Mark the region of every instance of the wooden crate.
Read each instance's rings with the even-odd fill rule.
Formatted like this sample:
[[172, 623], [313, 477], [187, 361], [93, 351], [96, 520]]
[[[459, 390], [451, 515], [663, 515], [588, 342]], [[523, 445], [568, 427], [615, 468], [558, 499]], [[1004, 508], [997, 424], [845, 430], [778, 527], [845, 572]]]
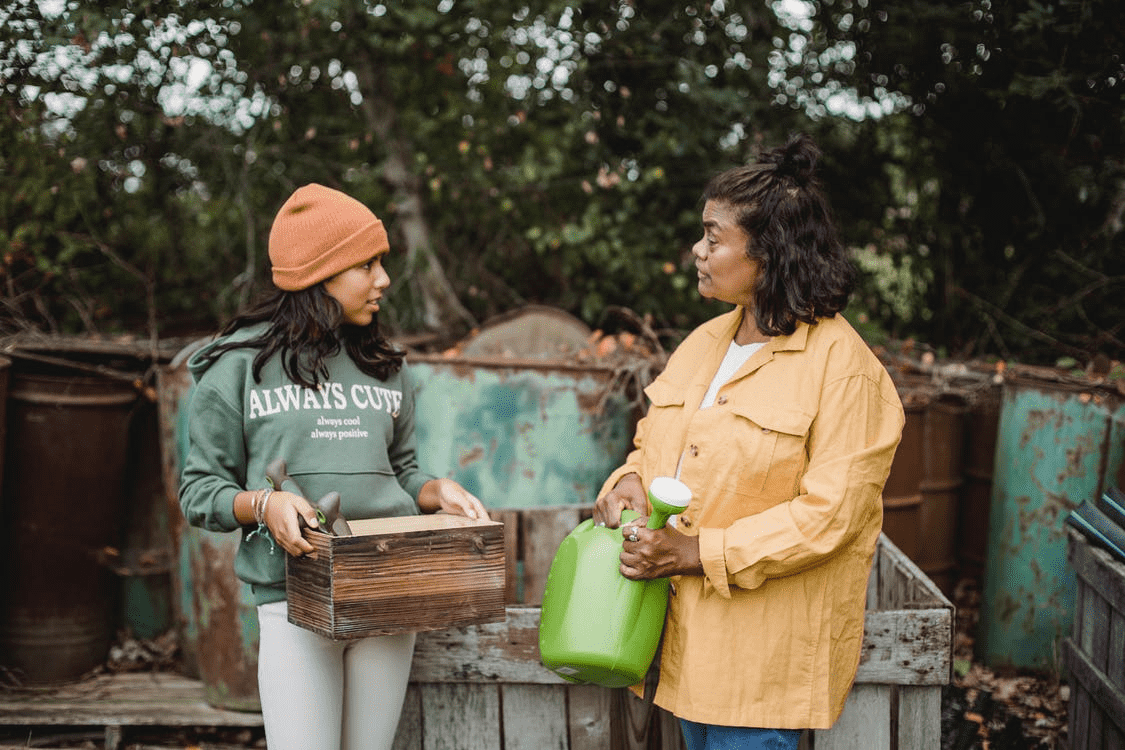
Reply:
[[504, 620], [505, 564], [503, 524], [495, 521], [479, 521], [452, 515], [438, 514], [352, 521], [353, 535], [337, 537], [313, 531], [305, 535], [316, 550], [311, 556], [287, 557], [286, 580], [289, 621], [335, 640], [441, 629]]
[[1068, 715], [1068, 740], [1072, 750], [1125, 750], [1125, 566], [1104, 550], [1090, 543], [1085, 536], [1068, 526], [1068, 564], [1076, 572], [1076, 597], [1071, 636], [1064, 641], [1063, 654], [1071, 688]]

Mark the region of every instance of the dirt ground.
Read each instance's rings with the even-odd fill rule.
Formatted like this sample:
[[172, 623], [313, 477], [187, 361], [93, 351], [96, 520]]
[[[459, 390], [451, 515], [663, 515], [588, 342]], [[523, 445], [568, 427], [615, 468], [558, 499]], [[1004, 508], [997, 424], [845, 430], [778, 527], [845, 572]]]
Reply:
[[1028, 672], [999, 673], [975, 661], [973, 653], [980, 603], [980, 581], [963, 578], [955, 588], [953, 599], [957, 609], [954, 649], [954, 681], [943, 690], [941, 750], [1053, 750], [1066, 748], [1069, 687], [1055, 676]]

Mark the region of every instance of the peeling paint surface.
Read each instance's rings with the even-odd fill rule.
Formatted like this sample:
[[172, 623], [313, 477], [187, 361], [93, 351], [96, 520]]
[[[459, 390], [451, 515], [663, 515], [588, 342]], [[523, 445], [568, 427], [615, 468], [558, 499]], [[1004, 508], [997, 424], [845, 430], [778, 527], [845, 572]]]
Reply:
[[187, 530], [184, 538], [191, 582], [191, 606], [188, 617], [194, 626], [201, 679], [204, 684], [207, 701], [213, 705], [234, 710], [260, 711], [257, 684], [258, 645], [259, 639], [257, 616], [249, 586], [238, 580], [234, 573], [234, 558], [240, 542], [241, 532], [222, 534], [192, 527]]
[[502, 363], [490, 364], [455, 361], [411, 361], [410, 366], [416, 385], [416, 433], [419, 465], [427, 472], [456, 480], [492, 509], [593, 502], [604, 479], [623, 462], [631, 446], [633, 423], [629, 404], [622, 395], [606, 393], [611, 384], [611, 372], [595, 368], [535, 366]]
[[987, 664], [1061, 672], [1061, 640], [1071, 633], [1076, 579], [1066, 560], [1065, 519], [1084, 500], [1096, 497], [1121, 465], [1125, 407], [1110, 396], [1038, 383], [1017, 381], [1005, 384], [999, 425], [991, 503], [991, 516], [985, 573], [979, 647]]

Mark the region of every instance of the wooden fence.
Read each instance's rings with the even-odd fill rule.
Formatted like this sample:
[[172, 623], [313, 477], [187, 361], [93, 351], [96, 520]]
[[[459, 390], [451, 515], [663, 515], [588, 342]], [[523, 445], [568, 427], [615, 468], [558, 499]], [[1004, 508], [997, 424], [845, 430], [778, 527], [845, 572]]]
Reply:
[[[590, 506], [558, 506], [493, 513], [505, 526], [506, 557], [509, 565], [507, 618], [504, 622], [419, 634], [413, 673], [394, 750], [565, 748], [575, 750], [590, 748], [678, 750], [684, 746], [677, 721], [664, 711], [633, 696], [628, 690], [568, 684], [540, 664], [538, 654], [539, 605], [550, 564], [561, 539], [593, 510]], [[923, 750], [940, 746], [941, 686], [951, 681], [954, 608], [932, 581], [885, 536], [881, 536], [869, 586], [862, 662], [843, 715], [831, 730], [814, 732], [803, 740], [806, 749]]]

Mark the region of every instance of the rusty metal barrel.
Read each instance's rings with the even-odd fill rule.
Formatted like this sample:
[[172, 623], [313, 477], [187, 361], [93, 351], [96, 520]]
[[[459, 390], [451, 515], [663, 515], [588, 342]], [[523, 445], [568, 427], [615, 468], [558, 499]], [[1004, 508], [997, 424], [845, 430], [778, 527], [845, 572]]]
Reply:
[[890, 472], [883, 491], [883, 531], [903, 553], [916, 562], [921, 548], [920, 534], [922, 510], [922, 494], [925, 412], [928, 398], [916, 389], [899, 386], [899, 390], [905, 413], [905, 422], [900, 443], [896, 451]]
[[989, 535], [977, 648], [988, 665], [1060, 671], [1061, 641], [1071, 633], [1076, 586], [1074, 570], [1067, 563], [1065, 519], [1084, 500], [1094, 500], [1117, 475], [1123, 461], [1123, 437], [1125, 433], [1125, 404], [1118, 393], [1057, 374], [1007, 375], [1003, 386], [990, 512]]
[[131, 418], [139, 395], [131, 383], [105, 378], [65, 375], [19, 365], [12, 368], [7, 404], [2, 536], [3, 573], [0, 588], [0, 663], [22, 682], [30, 684], [68, 681], [103, 663], [115, 633], [119, 598], [116, 576], [106, 564], [120, 545]]
[[923, 428], [923, 468], [921, 485], [922, 505], [919, 533], [921, 540], [917, 561], [921, 569], [947, 596], [951, 596], [958, 577], [957, 554], [957, 529], [961, 506], [963, 484], [964, 418], [966, 410], [964, 400], [953, 393], [943, 393], [930, 399], [926, 405]]
[[958, 524], [958, 562], [961, 575], [979, 581], [983, 579], [988, 539], [991, 497], [1000, 409], [1000, 387], [997, 385], [975, 391], [968, 403], [965, 420], [964, 485], [962, 492], [961, 511]]
[[964, 482], [963, 465], [965, 401], [957, 392], [935, 386], [928, 378], [899, 375], [897, 383], [905, 414], [904, 430], [883, 493], [883, 531], [946, 595], [951, 595], [958, 577], [957, 552], [957, 528]]

